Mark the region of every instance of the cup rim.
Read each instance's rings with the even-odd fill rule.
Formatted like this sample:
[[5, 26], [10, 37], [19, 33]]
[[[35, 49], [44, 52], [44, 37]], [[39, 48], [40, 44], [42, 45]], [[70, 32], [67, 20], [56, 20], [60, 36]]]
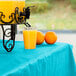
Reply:
[[23, 31], [24, 30], [37, 30], [37, 28], [35, 27], [24, 27]]

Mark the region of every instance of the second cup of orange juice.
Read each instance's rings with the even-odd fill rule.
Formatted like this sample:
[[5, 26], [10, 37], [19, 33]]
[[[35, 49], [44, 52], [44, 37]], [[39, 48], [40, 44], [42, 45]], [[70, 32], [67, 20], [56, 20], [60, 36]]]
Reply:
[[23, 32], [24, 45], [25, 49], [35, 49], [36, 48], [36, 44], [37, 34], [37, 30], [36, 29], [31, 27], [27, 27]]

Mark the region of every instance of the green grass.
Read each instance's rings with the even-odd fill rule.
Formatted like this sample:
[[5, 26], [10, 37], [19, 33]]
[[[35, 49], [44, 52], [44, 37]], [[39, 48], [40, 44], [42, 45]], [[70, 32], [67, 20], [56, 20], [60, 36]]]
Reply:
[[30, 24], [31, 23], [32, 26], [35, 26], [39, 29], [46, 30], [44, 29], [52, 30], [50, 29], [59, 30], [76, 30], [76, 12], [73, 11], [71, 7], [71, 5], [66, 5], [62, 3], [57, 4], [59, 3], [55, 4], [53, 8], [49, 10], [44, 13], [32, 14], [30, 19], [28, 20]]
[[72, 7], [72, 8], [76, 9], [76, 0], [70, 0]]
[[26, 0], [26, 2], [43, 2], [48, 0]]
[[[38, 27], [36, 28], [40, 29], [44, 30], [42, 29], [46, 30], [44, 29], [52, 30], [50, 29], [60, 30], [58, 29], [63, 30], [72, 30], [76, 29], [76, 14], [74, 13], [70, 14], [67, 16], [63, 18], [63, 14], [62, 17], [58, 17], [55, 13], [53, 14], [54, 13], [50, 13], [50, 10], [48, 13], [44, 14], [39, 14], [31, 15], [31, 19], [29, 20], [28, 20], [32, 25], [33, 26]], [[52, 26], [55, 25], [55, 27]]]
[[31, 16], [29, 20], [28, 21], [31, 25], [38, 28], [38, 29], [47, 30], [45, 29], [49, 30], [53, 29], [54, 30], [76, 30], [76, 12], [73, 11], [71, 7], [71, 5], [67, 5], [64, 3], [58, 3], [60, 2], [53, 4], [54, 5], [52, 9], [48, 9], [50, 10], [43, 12], [45, 13], [38, 13], [34, 14], [36, 13], [32, 14], [31, 15]]
[[34, 14], [47, 11], [49, 8], [48, 2], [27, 2], [26, 5], [26, 7], [31, 6], [36, 6], [34, 7], [29, 8], [31, 9], [31, 13], [35, 13]]

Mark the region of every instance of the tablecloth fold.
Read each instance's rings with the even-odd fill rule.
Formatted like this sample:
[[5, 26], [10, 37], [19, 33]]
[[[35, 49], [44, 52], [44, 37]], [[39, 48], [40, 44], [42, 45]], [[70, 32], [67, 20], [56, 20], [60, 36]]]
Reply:
[[24, 45], [23, 41], [16, 41], [15, 46], [15, 47], [12, 52], [8, 53], [6, 52], [2, 46], [1, 44], [0, 53], [0, 76], [74, 76], [75, 74], [75, 63], [73, 55], [72, 48], [73, 48], [72, 45], [65, 43], [60, 43], [58, 42], [52, 45], [47, 45], [49, 44], [44, 43], [41, 45], [37, 45], [36, 49], [30, 50], [28, 50], [24, 49]]

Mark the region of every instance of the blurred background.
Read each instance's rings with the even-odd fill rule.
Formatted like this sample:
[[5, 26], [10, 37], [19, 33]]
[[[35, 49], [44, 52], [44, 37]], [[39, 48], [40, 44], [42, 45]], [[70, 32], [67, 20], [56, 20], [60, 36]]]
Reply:
[[76, 0], [26, 0], [26, 7], [29, 6], [34, 6], [36, 7], [31, 8], [31, 17], [29, 21], [29, 23], [33, 26], [39, 27], [37, 28], [40, 30], [76, 30], [76, 22], [75, 24], [76, 20], [76, 10], [75, 12], [76, 4]]
[[[31, 6], [36, 6], [32, 8], [30, 8], [31, 10], [31, 15], [29, 20], [28, 21], [32, 26], [37, 28], [39, 30], [43, 32], [44, 34], [48, 31], [53, 31], [57, 33], [58, 37], [58, 42], [65, 42], [73, 45], [73, 51], [75, 59], [76, 61], [76, 0], [26, 0], [26, 7]], [[17, 37], [16, 36], [16, 40], [23, 40], [22, 36], [23, 38], [22, 34], [19, 33], [21, 32], [23, 27], [25, 26], [23, 25], [21, 25], [17, 27], [19, 35], [22, 35]]]
[[[36, 27], [38, 30], [43, 32], [44, 34], [48, 31], [52, 31], [56, 32], [56, 33], [58, 37], [58, 38], [57, 42], [61, 42], [68, 43], [72, 45], [73, 45], [73, 54], [76, 62], [76, 0], [26, 0], [26, 6], [24, 7], [32, 6], [36, 6], [34, 7], [29, 8], [31, 9], [31, 12], [30, 19], [26, 21], [30, 23], [32, 27]], [[23, 36], [22, 31], [25, 26], [26, 25], [19, 25], [18, 27], [17, 25], [17, 30], [16, 39], [17, 41], [21, 41], [23, 40]], [[1, 33], [2, 31], [1, 27], [0, 30], [1, 28], [0, 33], [1, 34], [3, 33]], [[1, 35], [0, 39], [1, 37], [1, 39], [3, 38], [2, 35]], [[5, 27], [7, 27], [6, 25]]]

